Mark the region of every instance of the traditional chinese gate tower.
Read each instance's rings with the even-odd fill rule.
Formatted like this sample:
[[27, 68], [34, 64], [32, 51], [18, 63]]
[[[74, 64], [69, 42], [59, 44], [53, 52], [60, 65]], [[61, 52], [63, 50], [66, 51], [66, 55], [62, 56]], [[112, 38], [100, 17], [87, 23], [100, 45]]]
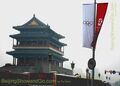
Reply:
[[63, 57], [64, 51], [64, 46], [66, 46], [66, 44], [60, 42], [59, 39], [65, 38], [65, 37], [53, 31], [50, 27], [50, 26], [45, 24], [36, 18], [34, 14], [33, 18], [23, 25], [22, 26], [18, 26], [12, 27], [15, 29], [21, 32], [19, 34], [11, 35], [9, 36], [13, 38], [13, 47], [14, 51], [7, 52], [7, 54], [12, 55], [13, 57], [13, 64], [18, 66], [15, 67], [17, 68], [16, 71], [20, 72], [44, 72], [48, 73], [49, 71], [49, 55], [50, 53], [52, 57], [51, 66], [51, 71], [57, 71], [58, 73], [71, 74], [72, 74], [72, 71], [68, 69], [63, 68], [63, 62], [69, 60]]

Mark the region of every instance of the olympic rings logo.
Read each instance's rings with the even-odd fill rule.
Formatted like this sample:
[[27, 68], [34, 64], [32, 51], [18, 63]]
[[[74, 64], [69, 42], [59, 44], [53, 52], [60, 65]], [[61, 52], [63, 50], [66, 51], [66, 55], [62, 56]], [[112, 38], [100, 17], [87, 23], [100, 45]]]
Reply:
[[95, 23], [92, 21], [83, 21], [83, 25], [84, 24], [88, 26], [91, 26]]

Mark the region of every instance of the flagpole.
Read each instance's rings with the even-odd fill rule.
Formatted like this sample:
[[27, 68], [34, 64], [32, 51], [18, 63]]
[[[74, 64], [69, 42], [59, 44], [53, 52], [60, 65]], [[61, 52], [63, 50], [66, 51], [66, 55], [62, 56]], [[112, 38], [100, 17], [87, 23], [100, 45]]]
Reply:
[[[96, 35], [95, 31], [96, 27], [96, 0], [94, 0], [94, 38]], [[92, 79], [91, 86], [94, 86], [94, 79], [95, 71], [93, 67], [92, 74]], [[95, 45], [93, 45], [92, 54], [94, 61], [95, 59]]]

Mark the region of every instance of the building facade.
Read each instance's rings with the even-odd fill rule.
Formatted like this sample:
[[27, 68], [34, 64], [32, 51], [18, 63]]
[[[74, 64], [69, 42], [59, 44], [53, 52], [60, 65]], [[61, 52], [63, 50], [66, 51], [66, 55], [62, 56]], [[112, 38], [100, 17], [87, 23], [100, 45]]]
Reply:
[[50, 26], [45, 24], [35, 17], [35, 14], [32, 19], [31, 19], [26, 23], [20, 26], [15, 26], [13, 27], [14, 29], [19, 31], [19, 34], [10, 35], [11, 38], [13, 38], [13, 47], [14, 51], [10, 51], [6, 53], [13, 56], [13, 65], [15, 65], [15, 66], [11, 68], [9, 67], [10, 70], [16, 72], [41, 72], [48, 73], [52, 71], [56, 71], [58, 73], [72, 75], [72, 71], [68, 69], [64, 68], [63, 67], [63, 62], [68, 60], [67, 58], [63, 57], [64, 53], [64, 46], [66, 46], [67, 45], [59, 41], [60, 39], [65, 38], [65, 37], [57, 33], [50, 28]]

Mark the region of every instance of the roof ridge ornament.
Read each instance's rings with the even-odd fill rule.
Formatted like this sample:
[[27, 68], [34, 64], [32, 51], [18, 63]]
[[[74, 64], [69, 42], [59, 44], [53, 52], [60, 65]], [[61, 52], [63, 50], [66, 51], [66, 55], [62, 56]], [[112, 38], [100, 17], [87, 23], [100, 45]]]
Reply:
[[33, 14], [33, 17], [35, 17], [35, 14]]
[[47, 24], [48, 28], [50, 28], [50, 26], [51, 25]]

